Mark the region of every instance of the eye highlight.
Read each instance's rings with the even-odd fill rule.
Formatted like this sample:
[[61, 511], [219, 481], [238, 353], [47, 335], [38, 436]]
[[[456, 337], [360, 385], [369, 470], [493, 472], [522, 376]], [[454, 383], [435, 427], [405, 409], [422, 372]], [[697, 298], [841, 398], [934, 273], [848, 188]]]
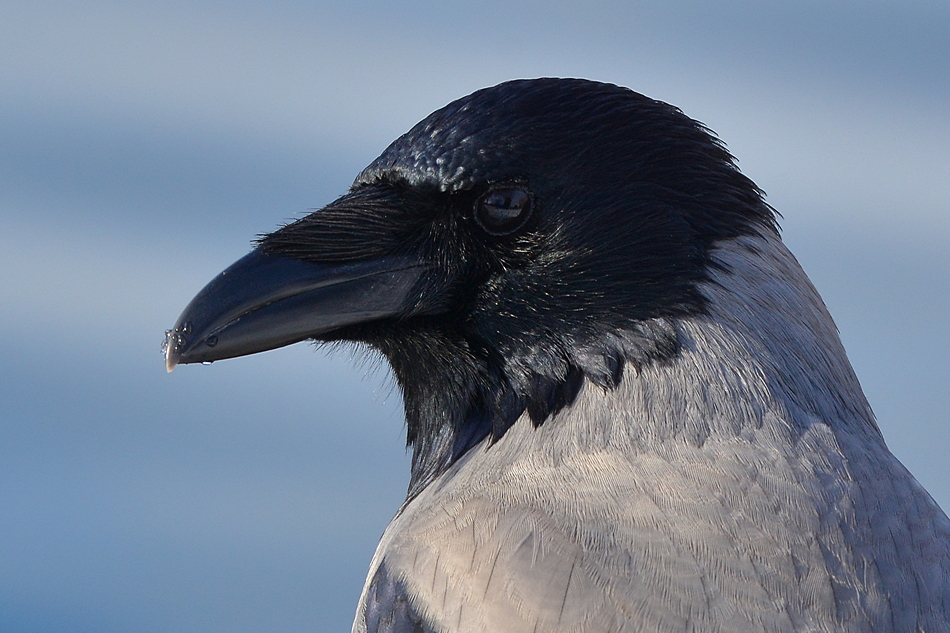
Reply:
[[524, 189], [516, 187], [502, 187], [490, 190], [480, 197], [475, 204], [474, 215], [476, 221], [483, 230], [492, 235], [501, 236], [510, 234], [522, 227], [532, 212], [533, 199], [532, 195]]

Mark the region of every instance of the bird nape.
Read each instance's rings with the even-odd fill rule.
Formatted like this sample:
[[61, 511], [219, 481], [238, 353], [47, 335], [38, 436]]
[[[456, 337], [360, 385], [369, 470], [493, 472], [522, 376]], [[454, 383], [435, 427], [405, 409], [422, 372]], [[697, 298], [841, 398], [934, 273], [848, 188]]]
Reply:
[[358, 632], [759, 631], [860, 632], [950, 631], [950, 520], [888, 451], [821, 298], [779, 237], [774, 212], [713, 133], [675, 108], [621, 87], [577, 79], [516, 80], [475, 92], [436, 111], [390, 145], [338, 200], [259, 239], [253, 251], [206, 285], [166, 335], [166, 368], [256, 353], [307, 339], [363, 343], [385, 355], [403, 396], [412, 467], [408, 498], [384, 534], [370, 568], [353, 629]]

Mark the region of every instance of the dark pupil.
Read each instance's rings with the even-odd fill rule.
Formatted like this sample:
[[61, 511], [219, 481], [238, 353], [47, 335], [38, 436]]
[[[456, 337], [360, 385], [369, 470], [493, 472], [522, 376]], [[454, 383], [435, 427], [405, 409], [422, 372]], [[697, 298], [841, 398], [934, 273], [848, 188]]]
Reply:
[[487, 230], [494, 231], [503, 231], [515, 229], [530, 205], [530, 196], [523, 189], [499, 189], [488, 194], [481, 200], [479, 219]]

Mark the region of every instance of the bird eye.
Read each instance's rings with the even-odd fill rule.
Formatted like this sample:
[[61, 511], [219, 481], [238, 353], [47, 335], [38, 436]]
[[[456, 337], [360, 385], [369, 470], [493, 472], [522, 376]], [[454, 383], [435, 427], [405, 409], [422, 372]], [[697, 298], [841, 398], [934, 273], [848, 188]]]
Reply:
[[479, 225], [489, 234], [498, 236], [510, 234], [521, 228], [531, 213], [532, 205], [532, 197], [530, 193], [520, 188], [498, 188], [489, 191], [476, 201], [475, 212], [475, 218]]

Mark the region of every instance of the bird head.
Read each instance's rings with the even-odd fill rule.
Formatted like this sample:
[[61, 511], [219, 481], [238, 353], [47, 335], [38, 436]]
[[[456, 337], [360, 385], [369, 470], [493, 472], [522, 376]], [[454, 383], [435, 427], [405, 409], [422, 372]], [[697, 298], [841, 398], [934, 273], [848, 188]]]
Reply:
[[188, 306], [166, 338], [166, 367], [250, 354], [304, 340], [357, 342], [373, 347], [387, 357], [404, 398], [409, 443], [413, 448], [412, 490], [418, 490], [476, 444], [499, 441], [510, 426], [524, 416], [537, 426], [571, 403], [586, 382], [608, 390], [617, 386], [626, 369], [668, 361], [679, 352], [675, 320], [705, 312], [707, 301], [699, 288], [716, 264], [710, 254], [716, 241], [776, 230], [774, 215], [758, 188], [738, 171], [730, 154], [708, 129], [671, 106], [621, 87], [583, 80], [538, 79], [508, 82], [473, 93], [434, 112], [394, 142], [357, 177], [349, 192], [330, 204], [259, 239], [254, 250], [208, 284]]

